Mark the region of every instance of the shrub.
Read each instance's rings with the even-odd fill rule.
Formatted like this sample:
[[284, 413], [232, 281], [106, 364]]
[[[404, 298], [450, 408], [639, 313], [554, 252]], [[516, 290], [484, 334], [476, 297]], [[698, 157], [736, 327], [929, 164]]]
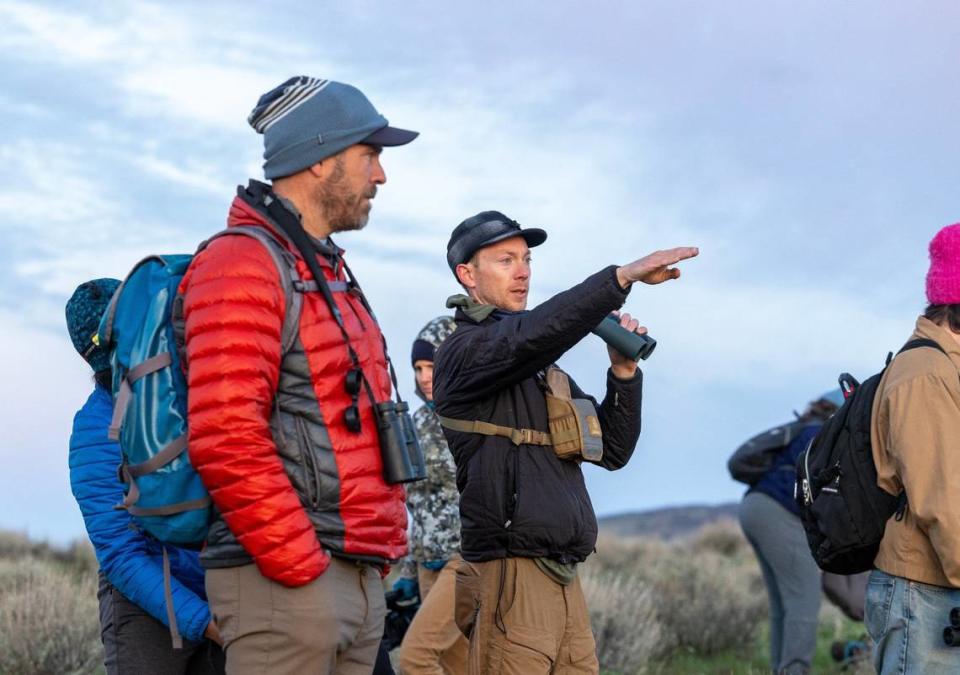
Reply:
[[33, 541], [25, 534], [19, 532], [0, 530], [0, 560], [14, 560], [26, 557], [37, 559], [55, 561], [71, 567], [78, 572], [96, 572], [98, 567], [93, 548], [86, 538], [75, 540], [65, 548], [54, 546], [42, 541]]
[[0, 530], [0, 559], [11, 558], [17, 558], [32, 555], [40, 555], [47, 547], [43, 544], [31, 541], [25, 533], [12, 531]]
[[758, 567], [750, 549], [733, 523], [710, 527], [686, 542], [665, 543], [658, 540], [601, 538], [597, 554], [591, 558], [584, 575], [591, 573], [614, 579], [621, 592], [619, 603], [632, 603], [636, 594], [650, 597], [655, 606], [656, 617], [662, 632], [658, 641], [665, 645], [678, 646], [705, 657], [724, 650], [746, 647], [754, 642], [757, 628], [765, 617], [767, 604]]
[[598, 658], [603, 669], [624, 673], [641, 673], [672, 652], [676, 645], [672, 633], [664, 627], [658, 616], [653, 589], [645, 582], [622, 575], [611, 575], [593, 571], [588, 568], [581, 576], [581, 581], [590, 611], [590, 618], [596, 641]]
[[84, 573], [96, 575], [99, 568], [94, 549], [88, 539], [77, 539], [72, 542], [67, 549], [61, 552], [57, 558], [72, 566], [79, 573]]
[[747, 556], [753, 556], [753, 552], [743, 533], [739, 524], [730, 518], [715, 521], [704, 526], [691, 536], [687, 543], [688, 548], [694, 552], [709, 551], [730, 558], [740, 560]]
[[643, 572], [667, 565], [673, 556], [674, 546], [658, 539], [637, 537], [633, 538], [619, 538], [601, 534], [596, 545], [597, 553], [589, 558], [588, 566], [593, 570], [607, 574], [624, 574], [630, 576], [640, 575], [647, 579], [650, 575]]
[[96, 597], [96, 577], [89, 573], [77, 575], [54, 563], [28, 557], [15, 561], [4, 561], [0, 566], [0, 672], [14, 674], [88, 673], [103, 659], [99, 637], [98, 605]]
[[736, 565], [722, 555], [705, 551], [693, 554], [679, 547], [671, 565], [660, 567], [651, 582], [657, 594], [658, 612], [666, 626], [674, 633], [678, 645], [700, 655], [710, 655], [729, 649], [745, 648], [754, 642], [757, 628], [766, 616], [766, 594], [759, 587], [759, 575], [754, 566]]

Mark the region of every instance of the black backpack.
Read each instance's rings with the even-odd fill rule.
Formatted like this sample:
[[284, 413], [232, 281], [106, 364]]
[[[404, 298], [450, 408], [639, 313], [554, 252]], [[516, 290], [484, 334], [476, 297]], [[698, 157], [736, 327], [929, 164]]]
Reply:
[[[802, 522], [813, 557], [820, 568], [831, 573], [849, 575], [871, 570], [887, 523], [891, 515], [901, 519], [906, 507], [906, 494], [891, 495], [878, 487], [871, 442], [871, 421], [874, 398], [885, 369], [861, 384], [847, 372], [838, 379], [845, 398], [843, 406], [827, 421], [805, 451], [799, 455], [796, 467], [797, 480], [795, 492]], [[944, 352], [937, 343], [928, 339], [916, 339], [907, 343], [898, 353], [921, 347], [929, 347]], [[887, 358], [887, 367], [892, 359], [892, 355]]]
[[751, 486], [759, 482], [777, 463], [778, 457], [791, 442], [809, 423], [797, 420], [769, 429], [751, 438], [740, 446], [730, 457], [727, 464], [728, 471], [733, 479]]

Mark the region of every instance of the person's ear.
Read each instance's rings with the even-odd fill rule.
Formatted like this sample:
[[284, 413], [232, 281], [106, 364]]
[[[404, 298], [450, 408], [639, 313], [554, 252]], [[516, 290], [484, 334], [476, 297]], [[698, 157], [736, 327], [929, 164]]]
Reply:
[[324, 177], [326, 168], [323, 161], [314, 164], [308, 167], [308, 171], [315, 177], [320, 178]]
[[472, 265], [468, 263], [466, 264], [462, 263], [457, 265], [455, 269], [457, 277], [461, 285], [467, 288], [474, 288], [476, 285], [474, 270]]

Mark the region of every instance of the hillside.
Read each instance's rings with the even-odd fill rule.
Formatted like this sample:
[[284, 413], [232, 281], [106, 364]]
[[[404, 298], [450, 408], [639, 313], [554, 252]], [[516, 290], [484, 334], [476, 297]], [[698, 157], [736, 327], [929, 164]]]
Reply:
[[695, 505], [668, 507], [646, 511], [622, 513], [599, 518], [600, 531], [605, 534], [618, 537], [642, 536], [670, 540], [690, 535], [705, 525], [722, 520], [737, 520], [738, 502], [716, 505]]

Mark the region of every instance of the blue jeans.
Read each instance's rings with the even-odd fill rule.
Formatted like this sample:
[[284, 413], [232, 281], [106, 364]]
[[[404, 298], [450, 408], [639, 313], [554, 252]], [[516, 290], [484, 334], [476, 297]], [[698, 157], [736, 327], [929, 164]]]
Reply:
[[890, 575], [875, 569], [869, 579], [866, 592], [865, 625], [874, 643], [874, 663], [878, 674], [935, 675], [960, 672], [960, 648], [947, 647], [943, 641], [943, 629], [949, 625], [949, 613], [952, 608], [960, 606], [960, 590], [929, 585]]

